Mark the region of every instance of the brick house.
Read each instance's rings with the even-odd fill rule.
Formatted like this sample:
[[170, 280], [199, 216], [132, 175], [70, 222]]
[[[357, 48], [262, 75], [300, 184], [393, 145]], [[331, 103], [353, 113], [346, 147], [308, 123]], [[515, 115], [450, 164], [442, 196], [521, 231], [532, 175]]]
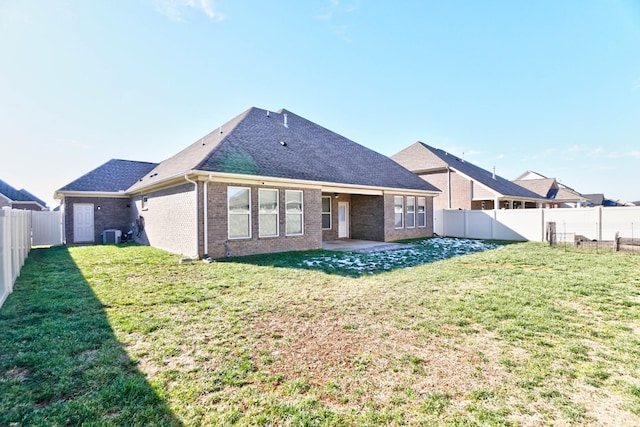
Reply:
[[549, 200], [506, 179], [442, 150], [430, 146], [421, 142], [417, 142], [390, 157], [395, 161], [408, 169], [427, 182], [443, 191], [442, 195], [434, 201], [434, 209], [456, 209], [471, 210], [496, 209], [516, 209], [540, 207]]
[[48, 211], [49, 209], [44, 201], [43, 201], [24, 189], [18, 190], [2, 180], [0, 180], [0, 208], [7, 207], [14, 209], [38, 211]]
[[[172, 252], [191, 256], [219, 258], [227, 256], [322, 248], [322, 241], [349, 238], [382, 241], [433, 236], [433, 200], [439, 190], [388, 158], [286, 110], [275, 112], [251, 108], [166, 160], [158, 164], [112, 160], [57, 191], [55, 197], [61, 200], [65, 213], [67, 242], [72, 243], [98, 241], [103, 229], [114, 228], [126, 231], [133, 227], [136, 240]], [[93, 231], [81, 231], [76, 222], [91, 223], [93, 214]], [[119, 185], [107, 185], [113, 178]], [[80, 240], [77, 232], [85, 233]]]

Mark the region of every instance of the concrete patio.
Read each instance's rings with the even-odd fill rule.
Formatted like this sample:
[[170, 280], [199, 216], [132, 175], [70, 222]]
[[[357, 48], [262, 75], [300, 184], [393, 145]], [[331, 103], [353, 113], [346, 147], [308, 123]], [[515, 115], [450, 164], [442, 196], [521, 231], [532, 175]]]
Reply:
[[414, 245], [410, 244], [393, 243], [385, 242], [351, 239], [339, 239], [341, 240], [323, 241], [323, 249], [333, 251], [349, 252], [368, 253], [380, 252], [392, 250], [404, 249], [414, 247]]

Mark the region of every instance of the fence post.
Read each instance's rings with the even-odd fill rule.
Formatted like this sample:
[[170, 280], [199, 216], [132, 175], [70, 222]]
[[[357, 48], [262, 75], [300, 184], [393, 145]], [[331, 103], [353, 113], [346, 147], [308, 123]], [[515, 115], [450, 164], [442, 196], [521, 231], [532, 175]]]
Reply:
[[12, 283], [13, 285], [11, 242], [11, 224], [10, 209], [4, 208], [0, 210], [0, 307], [12, 290]]

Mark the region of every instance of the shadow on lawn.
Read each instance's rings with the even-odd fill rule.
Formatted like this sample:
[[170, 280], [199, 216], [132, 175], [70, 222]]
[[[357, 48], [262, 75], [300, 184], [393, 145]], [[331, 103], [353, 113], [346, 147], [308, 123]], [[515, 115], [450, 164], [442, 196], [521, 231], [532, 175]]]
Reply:
[[370, 252], [346, 252], [321, 250], [309, 251], [295, 251], [230, 258], [219, 261], [242, 263], [280, 268], [291, 268], [311, 270], [348, 277], [356, 277], [384, 273], [403, 268], [412, 267], [443, 260], [454, 257], [495, 249], [516, 242], [506, 241], [487, 241], [468, 239], [442, 238], [431, 238], [400, 241], [404, 243], [412, 243], [414, 247]]
[[111, 328], [104, 309], [65, 247], [33, 249], [11, 294], [0, 311], [0, 425], [147, 425], [177, 426], [182, 425], [130, 359]]

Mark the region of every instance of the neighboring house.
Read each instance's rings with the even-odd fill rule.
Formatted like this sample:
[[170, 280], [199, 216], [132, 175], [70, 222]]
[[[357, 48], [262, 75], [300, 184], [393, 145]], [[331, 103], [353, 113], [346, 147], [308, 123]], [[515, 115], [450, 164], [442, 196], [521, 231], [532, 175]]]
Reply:
[[515, 178], [513, 182], [536, 193], [536, 194], [550, 200], [546, 203], [546, 207], [574, 208], [586, 206], [588, 199], [573, 189], [563, 184], [557, 182], [555, 178], [548, 178], [538, 173], [532, 171], [528, 171]]
[[621, 204], [613, 200], [607, 199], [604, 194], [600, 193], [596, 193], [592, 194], [584, 194], [584, 196], [587, 200], [587, 206], [604, 206], [608, 207], [623, 206], [626, 204]]
[[533, 208], [542, 206], [548, 200], [539, 195], [508, 180], [442, 150], [430, 146], [421, 142], [417, 142], [395, 154], [391, 158], [424, 180], [442, 190], [443, 194], [434, 200], [434, 209], [471, 209], [475, 210], [490, 209], [510, 209]]
[[0, 180], [0, 208], [5, 207], [16, 209], [38, 211], [47, 211], [48, 209], [45, 202], [43, 201], [24, 189], [18, 190], [13, 187], [2, 180]]
[[[84, 189], [77, 180], [55, 192], [66, 210], [67, 242], [97, 241], [103, 228], [123, 227], [125, 223], [135, 223], [135, 240], [173, 252], [193, 256], [218, 258], [229, 256], [296, 250], [320, 249], [323, 241], [345, 238], [385, 241], [433, 236], [433, 199], [440, 191], [388, 158], [286, 110], [275, 112], [251, 108], [165, 161], [138, 174], [136, 178], [123, 183], [122, 188], [111, 188], [107, 197], [122, 200], [106, 209], [100, 168], [88, 173], [96, 183]], [[94, 220], [93, 240], [88, 239], [90, 233], [79, 240], [77, 222], [92, 214], [97, 218], [103, 215], [115, 218], [112, 222]]]

